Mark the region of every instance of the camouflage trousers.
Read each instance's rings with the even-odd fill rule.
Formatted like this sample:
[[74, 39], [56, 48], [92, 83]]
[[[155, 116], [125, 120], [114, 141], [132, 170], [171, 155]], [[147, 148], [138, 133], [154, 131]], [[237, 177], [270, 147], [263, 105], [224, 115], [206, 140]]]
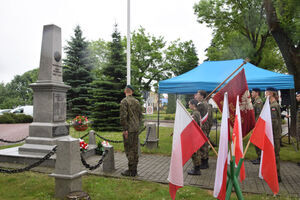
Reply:
[[280, 140], [282, 139], [278, 138], [274, 138], [274, 142], [275, 154], [276, 161], [277, 171], [277, 175], [280, 176], [280, 157], [279, 152], [280, 154]]
[[130, 132], [128, 133], [128, 137], [126, 140], [124, 136], [123, 135], [124, 148], [126, 156], [128, 160], [128, 169], [131, 170], [137, 170], [138, 160], [139, 159], [138, 152], [138, 133], [136, 132]]
[[200, 149], [196, 151], [192, 156], [192, 160], [194, 167], [196, 166], [200, 166], [201, 162], [201, 160]]
[[[209, 144], [206, 142], [200, 149], [200, 155], [201, 159], [208, 159], [209, 155], [208, 152], [209, 154], [209, 150], [208, 148]], [[204, 124], [203, 128], [202, 129], [204, 133], [207, 137], [209, 136], [210, 128], [208, 125]]]

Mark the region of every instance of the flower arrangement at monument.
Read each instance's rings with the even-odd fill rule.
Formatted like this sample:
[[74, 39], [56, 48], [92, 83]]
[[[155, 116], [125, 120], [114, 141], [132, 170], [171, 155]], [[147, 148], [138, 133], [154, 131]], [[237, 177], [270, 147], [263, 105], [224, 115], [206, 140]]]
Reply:
[[85, 116], [77, 115], [79, 116], [77, 116], [72, 120], [72, 124], [76, 131], [83, 131], [87, 129], [88, 127], [88, 118]]
[[84, 140], [80, 139], [79, 140], [80, 144], [79, 142], [80, 148], [80, 150], [87, 150], [88, 146], [88, 145]]

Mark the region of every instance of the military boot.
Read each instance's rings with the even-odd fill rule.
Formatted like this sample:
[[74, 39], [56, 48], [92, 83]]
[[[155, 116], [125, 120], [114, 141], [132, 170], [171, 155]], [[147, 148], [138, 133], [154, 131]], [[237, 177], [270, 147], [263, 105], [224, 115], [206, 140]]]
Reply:
[[200, 166], [196, 166], [194, 167], [190, 170], [188, 172], [189, 175], [201, 175]]
[[132, 176], [132, 174], [130, 170], [126, 170], [120, 173], [122, 174], [120, 175], [125, 176]]
[[131, 170], [131, 176], [134, 177], [138, 175], [137, 170]]
[[260, 164], [260, 158], [258, 158], [257, 159], [250, 161], [253, 162], [251, 163], [255, 165]]
[[208, 162], [208, 158], [206, 159], [201, 159], [201, 164], [200, 167], [199, 165], [200, 169], [205, 169], [209, 168]]

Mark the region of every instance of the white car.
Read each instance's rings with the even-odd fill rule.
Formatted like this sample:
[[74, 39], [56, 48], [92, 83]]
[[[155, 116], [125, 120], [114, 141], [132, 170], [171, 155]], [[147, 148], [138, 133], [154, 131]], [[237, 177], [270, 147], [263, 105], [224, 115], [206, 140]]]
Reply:
[[21, 114], [29, 115], [33, 117], [33, 106], [31, 105], [27, 105], [25, 106], [20, 106], [10, 111], [10, 113]]
[[3, 113], [7, 113], [11, 111], [11, 109], [4, 109], [0, 110], [0, 115], [3, 115]]

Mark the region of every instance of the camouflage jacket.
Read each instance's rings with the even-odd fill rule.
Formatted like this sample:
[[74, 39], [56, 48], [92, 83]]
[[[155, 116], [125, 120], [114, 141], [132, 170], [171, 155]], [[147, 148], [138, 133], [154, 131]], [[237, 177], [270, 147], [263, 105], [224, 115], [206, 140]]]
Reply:
[[138, 132], [141, 126], [142, 120], [142, 109], [140, 104], [139, 101], [132, 96], [131, 95], [126, 97], [121, 101], [120, 110], [120, 122], [123, 129], [123, 131], [134, 132]]
[[208, 104], [208, 120], [207, 118], [208, 122], [210, 128], [210, 130], [213, 125], [213, 108], [212, 104]]
[[200, 127], [201, 127], [201, 123], [200, 122], [201, 118], [200, 113], [198, 110], [196, 110], [192, 112], [192, 116], [193, 118]]
[[282, 130], [281, 125], [281, 112], [279, 104], [278, 105], [277, 101], [272, 101], [274, 102], [270, 103], [271, 114], [272, 122], [272, 127], [274, 139], [278, 139], [281, 138], [281, 134]]
[[[202, 101], [200, 102], [199, 102], [197, 106], [197, 109], [200, 113], [202, 119], [208, 112], [209, 110], [209, 107], [208, 109], [209, 105], [206, 101]], [[201, 127], [204, 133], [207, 135], [209, 134], [210, 124], [209, 126], [209, 121], [207, 118], [206, 122], [203, 123]]]
[[253, 105], [255, 114], [255, 120], [257, 121], [262, 110], [263, 106], [263, 102], [259, 96], [258, 97], [254, 99]]
[[207, 114], [208, 110], [208, 106], [209, 106], [207, 102], [206, 101], [202, 101], [198, 103], [197, 106], [197, 110], [199, 111], [202, 118]]

